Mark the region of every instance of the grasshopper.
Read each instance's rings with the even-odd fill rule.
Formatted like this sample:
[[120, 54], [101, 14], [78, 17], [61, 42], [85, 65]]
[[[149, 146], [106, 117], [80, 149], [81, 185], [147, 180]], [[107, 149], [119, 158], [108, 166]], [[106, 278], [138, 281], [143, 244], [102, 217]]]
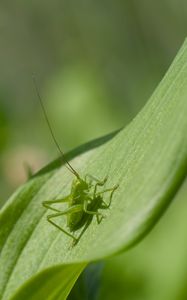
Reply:
[[[102, 181], [88, 174], [83, 178], [79, 174], [72, 166], [66, 158], [58, 143], [51, 126], [41, 97], [35, 81], [34, 81], [36, 90], [41, 107], [47, 124], [54, 142], [61, 156], [62, 162], [65, 163], [66, 168], [75, 176], [74, 180], [72, 182], [70, 194], [63, 198], [59, 199], [53, 199], [45, 201], [42, 203], [44, 207], [53, 212], [47, 216], [47, 221], [68, 236], [73, 240], [73, 245], [76, 245], [85, 231], [88, 227], [91, 222], [94, 215], [96, 216], [97, 222], [99, 224], [105, 216], [97, 209], [108, 209], [111, 204], [113, 195], [115, 191], [118, 187], [118, 185], [107, 189], [99, 190], [98, 191], [99, 187], [103, 187], [107, 181], [107, 176]], [[55, 221], [55, 219], [63, 216], [67, 216], [67, 222], [66, 229], [58, 225]], [[53, 206], [55, 204], [62, 204], [66, 203], [68, 207], [63, 211]], [[109, 199], [107, 204], [103, 199], [103, 194], [109, 193]], [[78, 236], [75, 236], [75, 233], [79, 228], [83, 228], [81, 232]]]

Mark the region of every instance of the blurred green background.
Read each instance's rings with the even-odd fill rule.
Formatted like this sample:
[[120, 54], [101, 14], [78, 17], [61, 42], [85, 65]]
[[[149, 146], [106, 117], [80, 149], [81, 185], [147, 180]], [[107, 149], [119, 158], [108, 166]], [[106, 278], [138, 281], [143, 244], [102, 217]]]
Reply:
[[[26, 180], [28, 167], [35, 171], [58, 156], [54, 146], [40, 108], [32, 78], [34, 73], [52, 125], [59, 142], [66, 151], [96, 137], [101, 136], [127, 124], [136, 114], [148, 99], [163, 76], [176, 54], [186, 35], [187, 21], [187, 2], [183, 0], [145, 0], [139, 1], [131, 0], [121, 1], [62, 0], [44, 1], [2, 0], [0, 4], [0, 201], [2, 205], [15, 189]], [[164, 217], [147, 238], [137, 247], [125, 254], [106, 262], [102, 278], [100, 299], [157, 300], [180, 300], [187, 299], [187, 268], [186, 257], [187, 243], [184, 230], [187, 224], [185, 196], [186, 186], [180, 193], [175, 202]]]

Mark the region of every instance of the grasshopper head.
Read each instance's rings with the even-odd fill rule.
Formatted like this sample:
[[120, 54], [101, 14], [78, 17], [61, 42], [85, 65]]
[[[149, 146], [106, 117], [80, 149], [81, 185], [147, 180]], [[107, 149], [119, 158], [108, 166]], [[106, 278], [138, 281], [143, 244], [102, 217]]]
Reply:
[[82, 192], [89, 190], [89, 183], [88, 183], [84, 180], [80, 178], [79, 179], [75, 179], [72, 186], [72, 193], [75, 194], [80, 194], [80, 196]]

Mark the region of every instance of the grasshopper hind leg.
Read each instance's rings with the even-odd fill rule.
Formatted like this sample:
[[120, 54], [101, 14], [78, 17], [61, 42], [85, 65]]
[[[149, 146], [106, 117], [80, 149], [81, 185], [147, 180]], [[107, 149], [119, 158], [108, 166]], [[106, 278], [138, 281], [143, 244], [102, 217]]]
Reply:
[[[48, 222], [54, 226], [65, 234], [70, 237], [74, 240], [76, 240], [76, 237], [72, 234], [70, 233], [60, 226], [50, 219], [52, 219], [52, 216], [49, 216], [50, 217], [47, 217]], [[54, 218], [56, 216], [54, 215], [53, 215]]]
[[79, 237], [77, 237], [73, 240], [72, 247], [73, 247], [78, 244], [79, 241], [83, 235], [85, 231], [86, 231], [90, 224], [92, 220], [93, 216], [94, 215], [90, 215], [88, 219], [83, 228], [78, 236]]
[[58, 212], [51, 215], [48, 215], [47, 217], [47, 221], [57, 228], [58, 229], [64, 233], [68, 236], [72, 238], [75, 242], [77, 240], [75, 236], [74, 235], [70, 233], [62, 227], [54, 222], [53, 219], [58, 217], [73, 213], [77, 212], [82, 211], [82, 205], [75, 205], [71, 207], [62, 212]]

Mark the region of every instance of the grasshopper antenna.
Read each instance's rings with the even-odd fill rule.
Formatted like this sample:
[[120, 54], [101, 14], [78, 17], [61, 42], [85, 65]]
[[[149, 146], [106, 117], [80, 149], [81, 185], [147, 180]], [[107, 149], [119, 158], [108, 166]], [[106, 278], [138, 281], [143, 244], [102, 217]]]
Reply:
[[41, 97], [39, 91], [34, 74], [32, 77], [36, 92], [40, 103], [44, 116], [49, 129], [53, 140], [57, 148], [58, 149], [62, 159], [62, 161], [66, 163], [66, 165], [67, 169], [71, 172], [79, 179], [80, 179], [80, 177], [78, 173], [76, 171], [71, 165], [65, 157], [65, 155], [61, 149], [54, 134], [50, 123], [48, 118], [47, 113], [45, 108]]

